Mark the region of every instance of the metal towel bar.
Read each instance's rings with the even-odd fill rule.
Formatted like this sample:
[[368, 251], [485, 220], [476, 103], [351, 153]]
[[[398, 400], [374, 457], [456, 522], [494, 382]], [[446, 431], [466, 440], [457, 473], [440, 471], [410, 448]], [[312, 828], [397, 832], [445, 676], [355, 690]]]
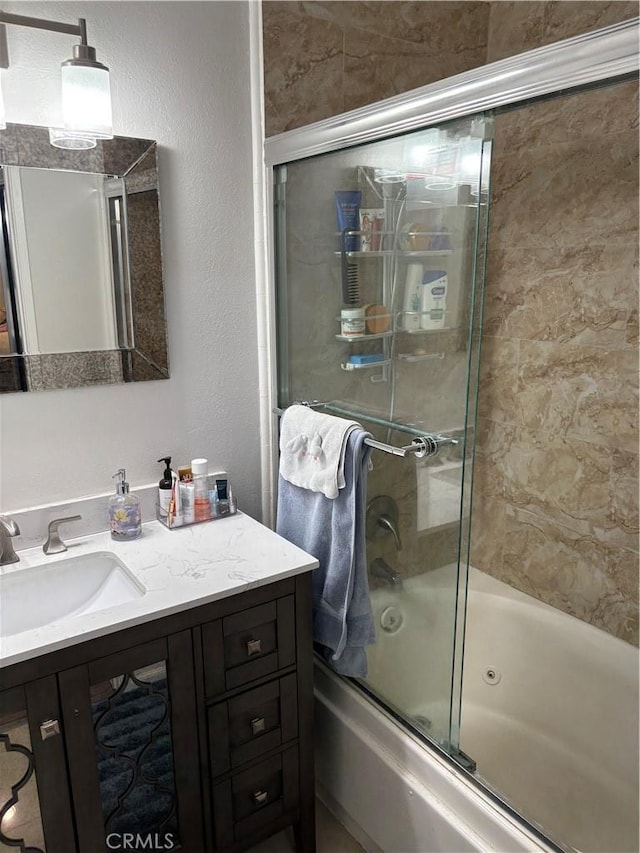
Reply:
[[[404, 458], [412, 453], [417, 458], [431, 457], [436, 455], [442, 447], [455, 446], [459, 443], [457, 439], [440, 435], [425, 434], [414, 438], [410, 444], [400, 447], [381, 442], [372, 438], [365, 438], [365, 444], [381, 451]], [[282, 416], [285, 410], [281, 408], [273, 408], [274, 415]], [[316, 403], [312, 405], [302, 402], [297, 405], [307, 405], [311, 408], [319, 407], [324, 404]]]

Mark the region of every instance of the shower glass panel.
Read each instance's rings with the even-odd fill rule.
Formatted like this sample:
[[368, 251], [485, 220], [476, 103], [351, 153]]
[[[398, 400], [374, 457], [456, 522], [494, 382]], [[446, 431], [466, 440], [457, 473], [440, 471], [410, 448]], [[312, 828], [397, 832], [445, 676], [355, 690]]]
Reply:
[[378, 642], [368, 652], [368, 676], [360, 684], [416, 732], [458, 755], [462, 638], [467, 578], [470, 486], [475, 425], [476, 391], [484, 266], [492, 116], [478, 116], [278, 166], [274, 172], [278, 329], [278, 402], [282, 408], [296, 401], [313, 401], [321, 411], [358, 420], [378, 441], [406, 446], [414, 436], [427, 435], [453, 440], [432, 456], [404, 458], [375, 450], [368, 483], [367, 560]]
[[638, 82], [630, 79], [500, 111], [495, 117], [487, 272], [478, 427], [460, 743], [477, 763], [477, 777], [552, 840], [583, 853], [637, 853], [639, 847], [638, 698]]

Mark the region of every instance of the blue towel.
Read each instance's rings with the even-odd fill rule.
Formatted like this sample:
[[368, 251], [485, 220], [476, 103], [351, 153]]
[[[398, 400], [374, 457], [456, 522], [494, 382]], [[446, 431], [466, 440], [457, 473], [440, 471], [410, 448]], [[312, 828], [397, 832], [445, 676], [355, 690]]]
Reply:
[[371, 450], [363, 441], [369, 434], [359, 427], [349, 435], [344, 462], [345, 485], [335, 499], [329, 499], [322, 494], [298, 487], [279, 477], [277, 533], [317, 558], [321, 566], [313, 572], [313, 641], [322, 645], [327, 663], [338, 673], [354, 677], [367, 676], [366, 645], [375, 642], [375, 631], [367, 578], [365, 540], [365, 511], [368, 464]]

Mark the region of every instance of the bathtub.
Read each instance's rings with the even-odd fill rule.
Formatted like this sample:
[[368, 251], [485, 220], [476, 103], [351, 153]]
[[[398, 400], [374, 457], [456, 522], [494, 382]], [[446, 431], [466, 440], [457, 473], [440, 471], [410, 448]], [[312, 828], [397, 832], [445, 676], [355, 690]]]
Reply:
[[[431, 749], [364, 693], [316, 663], [317, 774], [319, 795], [369, 851], [408, 853], [550, 850], [543, 839], [476, 783], [479, 778], [560, 845], [582, 851], [638, 851], [638, 649], [535, 600], [478, 571], [470, 569], [460, 748], [478, 763], [475, 778], [460, 772], [445, 756]], [[438, 741], [447, 718], [451, 649], [452, 613], [450, 584], [453, 567], [446, 567], [406, 581], [402, 590], [380, 589], [371, 593], [379, 638], [369, 657], [369, 682], [381, 695], [394, 698], [429, 736]]]

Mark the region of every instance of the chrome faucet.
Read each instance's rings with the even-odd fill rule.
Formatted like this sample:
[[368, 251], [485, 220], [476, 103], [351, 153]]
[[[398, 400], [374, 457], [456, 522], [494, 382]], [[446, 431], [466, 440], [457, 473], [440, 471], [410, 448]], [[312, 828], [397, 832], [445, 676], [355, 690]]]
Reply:
[[20, 529], [17, 523], [11, 518], [0, 515], [0, 566], [12, 564], [18, 562], [20, 558], [15, 552], [11, 538], [20, 535]]
[[81, 520], [82, 515], [75, 515], [73, 516], [60, 518], [50, 521], [48, 527], [48, 536], [47, 540], [43, 546], [43, 550], [45, 554], [49, 555], [61, 553], [67, 550], [66, 544], [61, 540], [59, 532], [59, 526], [63, 523]]
[[370, 565], [370, 572], [372, 576], [381, 579], [394, 588], [401, 589], [403, 584], [402, 576], [391, 567], [386, 562], [383, 558], [375, 558]]

